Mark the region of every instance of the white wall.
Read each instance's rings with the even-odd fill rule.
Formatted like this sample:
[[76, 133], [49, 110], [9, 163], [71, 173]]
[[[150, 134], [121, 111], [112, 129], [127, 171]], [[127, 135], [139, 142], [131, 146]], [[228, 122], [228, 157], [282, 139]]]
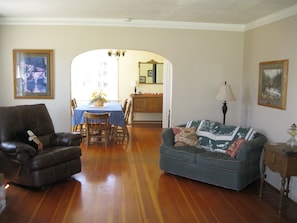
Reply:
[[[297, 105], [296, 101], [297, 89], [296, 85], [297, 81], [297, 46], [296, 42], [297, 38], [297, 15], [250, 31], [245, 33], [244, 64], [243, 74], [242, 103], [241, 117], [242, 123], [253, 127], [265, 134], [270, 142], [284, 142], [288, 140], [289, 136], [286, 131], [290, 127], [292, 123], [297, 123]], [[287, 103], [286, 110], [282, 110], [258, 105], [257, 103], [259, 68], [259, 63], [265, 61], [283, 60], [284, 59], [289, 59], [287, 98]], [[277, 188], [280, 188], [280, 175], [268, 171], [267, 181]], [[297, 201], [297, 180], [295, 176], [291, 181], [291, 185], [290, 197], [296, 201]]]
[[[56, 131], [70, 130], [70, 76], [72, 59], [79, 54], [86, 51], [96, 49], [128, 49], [145, 50], [160, 54], [172, 62], [173, 78], [172, 125], [183, 123], [190, 119], [197, 119], [206, 118], [222, 121], [221, 103], [214, 99], [220, 85], [226, 80], [231, 84], [236, 97], [240, 97], [240, 86], [242, 75], [243, 33], [239, 32], [210, 31], [169, 29], [101, 27], [65, 26], [0, 26], [0, 105], [4, 106], [20, 104], [30, 104], [44, 102], [47, 106], [52, 117]], [[55, 100], [30, 100], [14, 99], [13, 92], [13, 70], [12, 49], [54, 49], [55, 95]], [[229, 103], [229, 110], [227, 116], [227, 123], [239, 123], [240, 101]]]
[[127, 50], [125, 57], [120, 57], [119, 62], [119, 98], [122, 102], [126, 98], [130, 98], [130, 94], [134, 94], [134, 89], [133, 84], [131, 87], [131, 83], [135, 83], [137, 80], [137, 92], [146, 93], [163, 93], [163, 84], [138, 84], [139, 76], [139, 71], [138, 62], [146, 62], [152, 60], [156, 61], [159, 63], [163, 63], [164, 59], [161, 55], [146, 51], [134, 50]]

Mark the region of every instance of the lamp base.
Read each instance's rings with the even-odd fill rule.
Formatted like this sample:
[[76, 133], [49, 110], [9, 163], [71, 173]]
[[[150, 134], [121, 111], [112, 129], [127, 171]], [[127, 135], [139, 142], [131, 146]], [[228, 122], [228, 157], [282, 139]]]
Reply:
[[227, 111], [228, 110], [226, 101], [225, 100], [222, 107], [223, 117], [223, 123], [225, 126], [225, 119]]

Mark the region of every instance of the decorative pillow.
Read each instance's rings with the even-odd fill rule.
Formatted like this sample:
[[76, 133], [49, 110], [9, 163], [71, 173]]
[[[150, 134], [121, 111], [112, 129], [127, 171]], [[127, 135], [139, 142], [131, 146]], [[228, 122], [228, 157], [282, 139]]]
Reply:
[[230, 155], [233, 159], [234, 158], [236, 157], [239, 150], [239, 148], [241, 144], [246, 142], [246, 139], [242, 138], [239, 138], [237, 139], [230, 145], [226, 151], [226, 154]]
[[53, 135], [54, 134], [47, 134], [49, 135], [38, 136], [38, 137], [40, 141], [44, 148], [45, 147], [50, 146], [51, 144], [51, 139]]
[[17, 138], [21, 141], [32, 146], [33, 147], [37, 150], [42, 150], [43, 148], [43, 146], [38, 137], [30, 130], [24, 130], [24, 131], [17, 133]]
[[174, 126], [173, 131], [175, 138], [175, 146], [196, 146], [198, 143], [198, 141], [195, 128], [176, 127], [175, 127]]
[[29, 137], [28, 139], [29, 141], [33, 141], [37, 146], [38, 151], [39, 150], [42, 150], [43, 148], [43, 146], [39, 139], [31, 130], [27, 130], [27, 133]]

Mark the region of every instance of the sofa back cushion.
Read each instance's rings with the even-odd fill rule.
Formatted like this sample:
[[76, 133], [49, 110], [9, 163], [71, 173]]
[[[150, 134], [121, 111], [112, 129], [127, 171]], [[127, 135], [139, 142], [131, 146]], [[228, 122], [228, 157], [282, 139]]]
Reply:
[[24, 105], [5, 107], [0, 107], [0, 142], [10, 141], [17, 140], [17, 133], [23, 132], [28, 130], [32, 130], [37, 136], [41, 136], [55, 133], [54, 132], [54, 127], [51, 118], [45, 105], [43, 104], [36, 104], [34, 105]]
[[186, 125], [186, 127], [196, 127], [196, 131], [198, 138], [200, 146], [206, 149], [213, 150], [211, 151], [225, 152], [230, 145], [238, 138], [243, 138], [247, 140], [251, 140], [255, 132], [252, 128], [245, 128], [237, 126], [227, 125], [218, 122], [207, 120], [200, 120], [196, 121], [189, 121]]

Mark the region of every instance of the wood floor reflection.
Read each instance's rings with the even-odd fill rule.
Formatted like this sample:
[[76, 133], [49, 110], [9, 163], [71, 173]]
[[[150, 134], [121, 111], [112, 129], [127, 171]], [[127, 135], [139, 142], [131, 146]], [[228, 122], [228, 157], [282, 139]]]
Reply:
[[278, 216], [277, 208], [278, 202], [278, 192], [270, 186], [266, 185], [262, 202], [258, 198], [259, 181], [254, 183], [242, 191], [237, 192], [213, 186], [164, 173], [159, 169], [159, 145], [161, 141], [161, 128], [129, 128], [130, 134], [130, 142], [125, 145], [112, 145], [105, 149], [103, 145], [92, 145], [87, 149], [82, 145], [82, 172], [69, 179], [49, 186], [41, 190], [34, 190], [13, 185], [7, 188], [7, 207], [0, 216], [0, 223], [58, 223], [62, 222], [77, 223], [95, 223], [99, 222], [106, 223], [141, 223], [146, 222], [157, 223], [161, 222], [176, 223], [185, 222], [189, 223], [200, 222], [205, 223], [259, 222], [263, 223], [280, 222], [297, 222], [297, 205], [293, 202], [289, 202], [286, 213], [282, 216]]

